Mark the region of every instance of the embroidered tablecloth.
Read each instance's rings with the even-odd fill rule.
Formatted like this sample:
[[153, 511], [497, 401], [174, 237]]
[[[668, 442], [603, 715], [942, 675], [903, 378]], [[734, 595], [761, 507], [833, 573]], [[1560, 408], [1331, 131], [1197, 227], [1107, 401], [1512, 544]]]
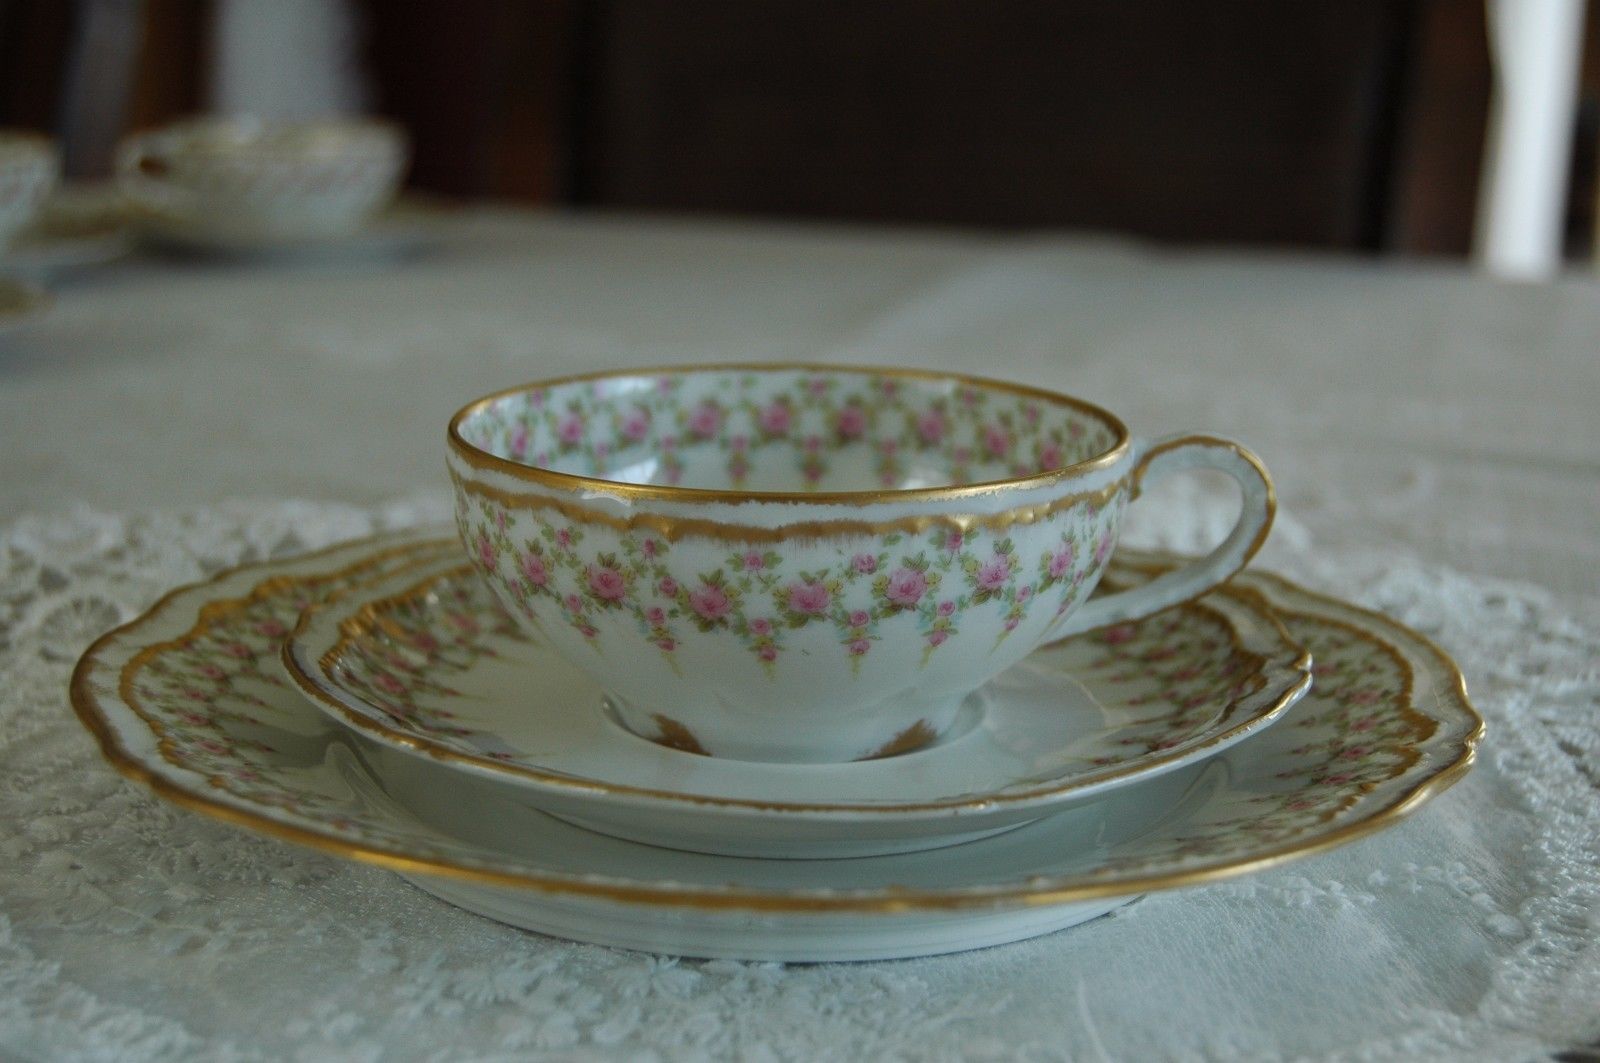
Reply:
[[[0, 341], [0, 901], [0, 1059], [238, 1059], [1535, 1059], [1578, 1050], [1600, 1038], [1600, 493], [1600, 300], [1587, 276], [1531, 288], [1496, 284], [1455, 268], [1256, 253], [1163, 251], [1104, 239], [978, 236], [474, 211], [432, 222], [430, 247], [409, 258], [283, 263], [136, 260], [65, 284], [49, 317]], [[1392, 832], [1235, 882], [1149, 896], [1108, 918], [1036, 941], [944, 958], [853, 966], [678, 961], [545, 939], [447, 908], [383, 872], [256, 837], [167, 806], [103, 766], [65, 699], [71, 662], [92, 638], [171, 588], [224, 566], [447, 515], [442, 424], [462, 401], [499, 385], [592, 368], [732, 358], [916, 364], [1027, 380], [1100, 400], [1146, 434], [1201, 427], [1240, 437], [1260, 452], [1278, 478], [1283, 511], [1260, 565], [1394, 615], [1437, 639], [1459, 659], [1490, 730], [1480, 764], [1466, 780]], [[1132, 511], [1128, 542], [1188, 549], [1212, 542], [1231, 520], [1229, 490], [1200, 480], [1164, 484]]]

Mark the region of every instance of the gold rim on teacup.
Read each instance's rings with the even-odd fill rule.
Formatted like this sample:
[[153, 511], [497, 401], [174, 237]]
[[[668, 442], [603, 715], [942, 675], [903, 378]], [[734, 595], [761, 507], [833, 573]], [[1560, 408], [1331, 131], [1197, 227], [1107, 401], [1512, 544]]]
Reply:
[[[845, 366], [805, 362], [745, 363], [746, 362], [690, 364], [592, 372], [547, 379], [496, 391], [463, 406], [450, 420], [446, 437], [453, 452], [469, 464], [512, 476], [523, 481], [570, 491], [593, 490], [624, 499], [727, 504], [745, 502], [802, 503], [863, 506], [883, 503], [958, 500], [992, 494], [1001, 490], [1046, 487], [1062, 479], [1111, 466], [1129, 450], [1131, 436], [1123, 422], [1108, 410], [1087, 401], [1046, 389], [974, 375], [899, 367]], [[1114, 434], [1114, 445], [1084, 460], [1022, 476], [1001, 477], [975, 483], [904, 489], [885, 488], [847, 491], [752, 491], [635, 483], [604, 477], [569, 473], [498, 455], [468, 441], [460, 431], [465, 423], [495, 403], [517, 395], [571, 385], [622, 379], [723, 372], [768, 374], [813, 373], [945, 383], [1035, 400], [1093, 417]]]

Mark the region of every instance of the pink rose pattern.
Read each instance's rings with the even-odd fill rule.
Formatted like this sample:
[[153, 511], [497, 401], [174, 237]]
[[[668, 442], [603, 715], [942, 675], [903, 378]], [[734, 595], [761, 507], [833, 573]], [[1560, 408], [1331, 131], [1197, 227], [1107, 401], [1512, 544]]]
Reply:
[[500, 584], [510, 602], [530, 618], [562, 621], [604, 654], [602, 615], [624, 616], [676, 668], [676, 655], [688, 631], [729, 633], [771, 673], [783, 661], [789, 633], [818, 624], [832, 625], [843, 656], [857, 671], [882, 637], [881, 624], [903, 616], [915, 624], [922, 640], [924, 665], [976, 615], [986, 618], [978, 626], [997, 648], [1023, 621], [1040, 595], [1050, 599], [1037, 607], [1054, 619], [1082, 598], [1085, 584], [1097, 569], [1085, 563], [1096, 553], [1111, 512], [1086, 502], [1066, 514], [1054, 542], [1027, 564], [1011, 535], [979, 529], [963, 533], [936, 527], [920, 535], [886, 533], [867, 549], [853, 548], [825, 569], [798, 569], [776, 547], [733, 547], [717, 563], [686, 571], [677, 557], [682, 546], [651, 532], [612, 534], [542, 511], [531, 511], [503, 527], [504, 508], [460, 490], [456, 515], [480, 569]]
[[622, 413], [616, 420], [614, 430], [620, 437], [632, 443], [636, 443], [645, 439], [650, 431], [652, 419], [650, 411], [643, 407], [635, 406]]
[[1024, 475], [1059, 468], [1108, 449], [1113, 439], [1103, 425], [1084, 414], [1052, 410], [1047, 417], [1036, 400], [959, 388], [948, 397], [904, 387], [892, 377], [828, 378], [798, 374], [776, 377], [731, 373], [724, 379], [689, 391], [679, 378], [662, 378], [649, 391], [590, 383], [509, 396], [493, 405], [467, 430], [470, 441], [495, 453], [593, 475], [606, 475], [616, 463], [631, 464], [644, 449], [657, 457], [654, 483], [679, 484], [690, 461], [705, 466], [708, 447], [729, 488], [741, 488], [758, 467], [769, 476], [795, 475], [801, 488], [824, 490], [837, 456], [870, 448], [875, 483], [892, 488], [903, 481], [907, 456], [936, 453], [957, 483]]
[[[382, 841], [390, 829], [345, 800], [303, 788], [273, 744], [276, 716], [300, 700], [276, 668], [281, 636], [263, 633], [293, 626], [302, 607], [372, 579], [380, 570], [373, 561], [336, 575], [264, 579], [255, 589], [207, 611], [185, 638], [166, 643], [124, 674], [129, 704], [162, 738], [162, 756], [170, 763], [205, 777], [220, 791], [295, 814], [310, 815], [350, 836]], [[1340, 623], [1295, 615], [1290, 628], [1317, 660], [1314, 689], [1277, 725], [1294, 738], [1277, 786], [1239, 802], [1238, 815], [1118, 859], [1113, 871], [1217, 856], [1230, 839], [1247, 838], [1254, 844], [1285, 844], [1373, 799], [1373, 790], [1409, 776], [1414, 764], [1427, 762], [1435, 721], [1410, 709], [1410, 667], [1396, 652]], [[382, 710], [483, 756], [514, 760], [495, 736], [461, 727], [447, 708], [450, 684], [476, 658], [494, 653], [493, 641], [526, 639], [477, 578], [435, 586], [446, 593], [442, 603], [400, 599], [387, 612], [394, 622], [383, 635], [359, 642], [348, 656], [348, 680], [369, 683]], [[1157, 691], [1149, 697], [1157, 732], [1184, 718], [1182, 704], [1202, 695], [1212, 703], [1233, 685], [1249, 681], [1250, 660], [1229, 650], [1226, 631], [1207, 637], [1167, 623], [1145, 621], [1110, 629], [1086, 645], [1095, 650], [1087, 667], [1131, 683], [1144, 679]], [[438, 615], [440, 609], [481, 620], [465, 627]], [[755, 618], [750, 629], [774, 632], [775, 618]], [[1145, 748], [1134, 738], [1127, 745], [1129, 759]], [[383, 692], [392, 684], [406, 687], [404, 697]], [[243, 645], [247, 654], [223, 649]]]
[[[339, 823], [329, 810], [336, 799], [272, 780], [278, 750], [269, 739], [284, 699], [300, 697], [280, 671], [280, 646], [306, 605], [370, 580], [382, 571], [382, 562], [372, 559], [337, 575], [291, 579], [263, 577], [264, 582], [237, 600], [216, 602], [187, 638], [174, 642], [127, 674], [130, 701], [163, 738], [163, 755], [173, 764], [201, 773], [217, 786], [297, 813], [321, 810], [329, 822]], [[397, 641], [372, 658], [379, 666], [364, 682], [377, 695], [391, 698], [420, 689], [429, 681], [419, 673], [430, 649], [438, 649], [438, 632], [419, 633], [417, 646]], [[494, 633], [521, 638], [514, 622], [507, 616]], [[486, 630], [475, 622], [462, 639], [482, 641]]]

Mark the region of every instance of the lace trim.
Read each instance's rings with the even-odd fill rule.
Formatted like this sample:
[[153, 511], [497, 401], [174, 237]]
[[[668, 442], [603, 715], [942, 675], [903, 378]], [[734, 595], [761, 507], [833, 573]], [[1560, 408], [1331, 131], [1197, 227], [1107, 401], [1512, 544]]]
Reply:
[[[1600, 910], [1600, 671], [1593, 659], [1600, 621], [1572, 616], [1537, 588], [1470, 577], [1405, 557], [1317, 553], [1293, 518], [1279, 520], [1271, 561], [1288, 576], [1390, 613], [1448, 646], [1466, 666], [1474, 697], [1491, 726], [1481, 767], [1446, 797], [1389, 834], [1291, 868], [1179, 894], [1153, 896], [1102, 922], [1033, 942], [954, 957], [860, 966], [687, 963], [572, 944], [520, 933], [437, 904], [388, 875], [227, 829], [162, 804], [106, 769], [66, 707], [65, 682], [79, 650], [170, 588], [222, 567], [449, 515], [444, 499], [429, 494], [373, 511], [306, 503], [245, 504], [125, 517], [84, 509], [0, 529], [0, 968], [0, 1053], [23, 1058], [212, 1059], [374, 1059], [399, 1051], [425, 1058], [805, 1058], [844, 1052], [860, 1058], [1310, 1057], [1343, 1060], [1529, 1057], [1600, 1037], [1600, 949], [1592, 913]], [[1409, 955], [1410, 971], [1364, 966], [1344, 1002], [1314, 1000], [1327, 975], [1317, 970], [1259, 1000], [1232, 955], [1283, 965], [1293, 953], [1359, 959], [1428, 933], [1433, 955]], [[1179, 497], [1186, 519], [1159, 520], [1141, 544], [1193, 550], [1227, 514]], [[1347, 1022], [1317, 1045], [1314, 1011], [1335, 1014], [1368, 999], [1360, 1042]], [[1150, 957], [1165, 954], [1173, 979], [1150, 981]]]

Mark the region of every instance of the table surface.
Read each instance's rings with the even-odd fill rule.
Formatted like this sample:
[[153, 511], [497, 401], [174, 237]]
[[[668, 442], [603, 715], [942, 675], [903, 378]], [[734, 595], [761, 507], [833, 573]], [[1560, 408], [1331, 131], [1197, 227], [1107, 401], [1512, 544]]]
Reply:
[[[63, 282], [47, 318], [0, 339], [0, 444], [7, 461], [0, 507], [5, 546], [72, 581], [118, 563], [115, 543], [82, 546], [73, 530], [173, 537], [172, 580], [214, 565], [193, 529], [209, 520], [239, 543], [287, 526], [307, 545], [380, 514], [444, 512], [443, 432], [449, 413], [476, 394], [538, 377], [626, 365], [733, 360], [794, 360], [927, 366], [1011, 378], [1069, 391], [1113, 408], [1141, 435], [1205, 428], [1244, 440], [1273, 468], [1283, 509], [1260, 562], [1431, 626], [1462, 662], [1491, 724], [1526, 737], [1537, 772], [1494, 747], [1470, 780], [1392, 835], [1251, 880], [1142, 901], [1130, 916], [972, 957], [831, 969], [668, 964], [520, 935], [432, 905], [381, 873], [286, 849], [280, 866], [328, 870], [244, 887], [196, 872], [184, 887], [219, 903], [293, 910], [273, 889], [317, 893], [294, 903], [414, 912], [442, 944], [317, 959], [319, 987], [379, 978], [417, 990], [427, 963], [471, 968], [470, 948], [490, 943], [518, 969], [552, 956], [576, 970], [563, 995], [540, 999], [539, 978], [367, 1014], [329, 989], [295, 997], [270, 1025], [262, 1003], [217, 992], [207, 1008], [179, 998], [218, 970], [169, 945], [170, 909], [145, 931], [115, 925], [123, 876], [99, 880], [105, 910], [73, 918], [40, 896], [59, 866], [50, 832], [24, 826], [0, 841], [25, 858], [0, 876], [0, 954], [39, 978], [0, 978], [0, 1054], [226, 1055], [326, 1049], [342, 1027], [341, 1051], [428, 1055], [418, 1023], [473, 1020], [472, 1052], [610, 1054], [810, 1054], [873, 1030], [906, 1058], [1009, 1056], [1019, 1043], [1042, 1058], [1427, 1055], [1520, 1058], [1592, 1041], [1600, 1032], [1600, 972], [1593, 919], [1561, 936], [1562, 964], [1531, 958], [1543, 930], [1535, 908], [1594, 898], [1595, 822], [1596, 672], [1590, 660], [1600, 616], [1600, 294], [1587, 275], [1531, 287], [1492, 282], [1457, 265], [1222, 250], [1170, 251], [1102, 237], [979, 234], [479, 210], [434, 217], [415, 255], [276, 263], [138, 258]], [[1228, 522], [1227, 496], [1204, 482], [1164, 485], [1128, 531], [1131, 541], [1196, 547]], [[0, 761], [64, 708], [64, 662], [9, 661], [35, 685], [0, 710]], [[1138, 987], [1136, 950], [1159, 956], [1173, 1023], [1154, 1041], [1108, 974], [1121, 963]], [[949, 1008], [962, 983], [998, 1002], [946, 1027], [897, 1013], [885, 999]], [[1436, 963], [1401, 969], [1367, 932], [1404, 938], [1410, 926], [1446, 938]], [[1264, 956], [1288, 941], [1368, 987], [1345, 998], [1332, 977]], [[111, 942], [144, 979], [137, 987], [96, 971], [89, 959]], [[58, 720], [61, 756], [99, 774], [83, 739]], [[121, 584], [118, 616], [156, 597], [153, 585]], [[85, 1033], [85, 999], [130, 1025]], [[545, 1011], [588, 1015], [569, 1036], [546, 1035]], [[1, 646], [14, 650], [39, 633], [14, 617]], [[608, 1041], [606, 1018], [656, 1008]], [[723, 1031], [698, 1042], [681, 1034], [699, 1021]], [[109, 781], [130, 809], [153, 799]], [[1274, 897], [1283, 923], [1247, 911]], [[186, 826], [202, 842], [227, 828]]]
[[1528, 580], [1578, 596], [1600, 592], [1600, 539], [1594, 522], [1600, 467], [1600, 299], [1590, 276], [1535, 287], [1492, 282], [1456, 266], [1229, 252], [1165, 252], [1111, 240], [989, 237], [948, 233], [549, 216], [482, 211], [437, 226], [438, 244], [410, 262], [329, 263], [293, 269], [233, 264], [135, 262], [70, 286], [49, 319], [8, 342], [0, 363], [0, 433], [9, 462], [0, 518], [82, 502], [119, 509], [210, 503], [220, 498], [293, 496], [369, 503], [442, 485], [442, 421], [467, 398], [529, 378], [632, 364], [768, 359], [884, 362], [956, 369], [1056, 386], [1109, 406], [1144, 435], [1204, 427], [1244, 439], [1276, 470], [1285, 510], [1321, 542], [1403, 545], [1464, 569]]

